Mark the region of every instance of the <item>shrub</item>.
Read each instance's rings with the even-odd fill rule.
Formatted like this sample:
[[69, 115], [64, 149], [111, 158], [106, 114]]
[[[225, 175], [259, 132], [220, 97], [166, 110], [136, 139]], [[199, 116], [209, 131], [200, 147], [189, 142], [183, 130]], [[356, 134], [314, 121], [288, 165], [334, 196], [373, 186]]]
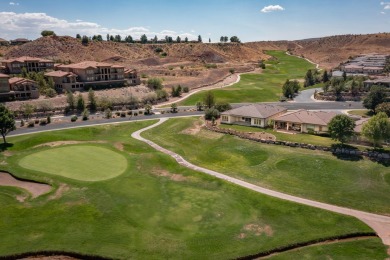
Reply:
[[136, 112], [134, 112], [134, 116], [138, 116], [138, 113]]
[[159, 53], [163, 52], [163, 49], [159, 47], [158, 46], [155, 50], [156, 53]]
[[165, 57], [169, 55], [165, 52], [164, 51], [161, 55], [161, 57]]
[[205, 119], [207, 120], [211, 120], [213, 118], [218, 119], [220, 116], [220, 112], [215, 108], [209, 108], [211, 109], [206, 109], [205, 114]]
[[82, 120], [85, 121], [89, 119], [89, 113], [87, 109], [84, 109], [83, 113], [82, 114]]
[[232, 108], [230, 104], [226, 102], [220, 102], [222, 103], [217, 103], [215, 106], [216, 109], [220, 112], [222, 112], [232, 109]]
[[47, 122], [48, 124], [51, 123], [51, 117], [49, 116], [47, 116]]
[[116, 116], [120, 116], [120, 112], [118, 111], [116, 111], [115, 114]]
[[231, 69], [228, 71], [232, 74], [236, 73], [235, 72], [235, 69]]
[[138, 113], [139, 115], [143, 115], [143, 111], [139, 111]]
[[47, 119], [40, 119], [40, 125], [46, 125], [47, 123]]
[[183, 87], [183, 92], [186, 93], [190, 92], [189, 91], [189, 88], [186, 86]]
[[122, 111], [120, 114], [121, 117], [126, 117], [126, 112]]
[[34, 127], [35, 123], [34, 120], [30, 120], [29, 122], [28, 120], [28, 127]]
[[205, 64], [205, 67], [208, 69], [213, 69], [217, 68], [217, 65], [215, 64]]
[[141, 78], [148, 78], [148, 75], [144, 73], [142, 73], [141, 76]]
[[107, 108], [104, 113], [105, 113], [105, 118], [108, 119], [112, 118], [112, 113], [110, 109], [108, 108]]
[[24, 127], [25, 123], [26, 122], [22, 119], [20, 123], [20, 127]]
[[126, 113], [131, 116], [132, 114], [133, 116], [133, 114], [132, 110], [130, 110]]
[[148, 79], [147, 83], [147, 87], [154, 90], [161, 89], [163, 88], [162, 83], [162, 79], [158, 78], [152, 78]]
[[78, 117], [75, 115], [74, 114], [71, 118], [71, 122], [73, 122], [77, 121]]
[[35, 119], [34, 123], [35, 121], [35, 124], [39, 124], [40, 120], [39, 119]]

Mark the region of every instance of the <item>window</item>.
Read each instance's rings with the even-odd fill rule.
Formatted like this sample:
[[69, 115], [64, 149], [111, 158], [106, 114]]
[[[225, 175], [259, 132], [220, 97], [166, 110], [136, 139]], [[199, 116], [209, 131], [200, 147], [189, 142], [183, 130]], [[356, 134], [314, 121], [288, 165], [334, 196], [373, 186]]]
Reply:
[[261, 125], [261, 119], [259, 119], [255, 118], [254, 121], [254, 125]]
[[222, 121], [226, 122], [230, 121], [228, 119], [228, 116], [224, 115], [222, 115]]

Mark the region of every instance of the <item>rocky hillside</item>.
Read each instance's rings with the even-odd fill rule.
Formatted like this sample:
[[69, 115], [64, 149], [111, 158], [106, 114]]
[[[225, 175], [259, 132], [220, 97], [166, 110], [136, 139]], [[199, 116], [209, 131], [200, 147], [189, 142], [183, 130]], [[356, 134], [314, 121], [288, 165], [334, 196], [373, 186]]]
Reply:
[[[390, 53], [390, 32], [381, 34], [359, 35], [345, 35], [303, 40], [293, 41], [273, 41], [253, 42], [242, 44], [199, 44], [195, 43], [181, 44], [149, 44], [145, 45], [108, 42], [92, 42], [87, 46], [83, 46], [79, 40], [71, 37], [44, 37], [21, 46], [9, 47], [0, 47], [0, 53], [5, 57], [34, 56], [57, 60], [77, 62], [83, 60], [107, 61], [146, 67], [183, 62], [228, 63], [249, 63], [268, 58], [264, 53], [264, 50], [289, 50], [294, 54], [306, 57], [329, 69], [346, 60], [351, 56], [364, 53]], [[167, 58], [161, 58], [156, 51], [157, 47], [167, 54]]]

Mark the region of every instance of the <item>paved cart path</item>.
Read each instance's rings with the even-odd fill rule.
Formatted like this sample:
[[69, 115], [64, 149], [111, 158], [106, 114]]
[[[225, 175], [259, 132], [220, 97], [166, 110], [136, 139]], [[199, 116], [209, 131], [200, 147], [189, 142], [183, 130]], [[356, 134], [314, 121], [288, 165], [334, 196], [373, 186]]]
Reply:
[[330, 211], [341, 214], [355, 217], [364, 222], [374, 230], [382, 240], [384, 244], [390, 246], [390, 217], [347, 208], [302, 198], [258, 186], [239, 179], [234, 178], [221, 173], [197, 166], [187, 161], [181, 156], [171, 151], [166, 149], [147, 139], [141, 137], [141, 133], [158, 126], [168, 120], [168, 118], [163, 118], [157, 123], [137, 131], [132, 134], [132, 137], [146, 143], [155, 149], [172, 157], [181, 165], [190, 169], [204, 173], [254, 191], [277, 198], [285, 200]]

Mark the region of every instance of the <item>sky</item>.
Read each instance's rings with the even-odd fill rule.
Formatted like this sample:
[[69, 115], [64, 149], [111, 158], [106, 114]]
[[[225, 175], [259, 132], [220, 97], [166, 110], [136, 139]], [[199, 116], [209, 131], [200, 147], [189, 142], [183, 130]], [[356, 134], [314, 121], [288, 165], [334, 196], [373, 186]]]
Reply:
[[205, 42], [210, 38], [212, 42], [218, 42], [221, 36], [238, 36], [243, 42], [273, 40], [294, 40], [344, 34], [360, 34], [386, 32], [390, 32], [390, 0], [385, 1], [371, 0], [189, 0], [63, 0], [0, 0], [0, 37], [9, 40], [21, 37], [31, 39], [39, 38], [41, 30], [53, 30], [58, 35], [67, 35], [74, 36], [78, 34], [90, 36], [100, 34], [105, 37], [106, 33], [125, 36], [130, 35], [136, 39], [145, 34], [150, 38], [154, 37], [163, 38], [167, 36], [196, 39], [200, 34]]

